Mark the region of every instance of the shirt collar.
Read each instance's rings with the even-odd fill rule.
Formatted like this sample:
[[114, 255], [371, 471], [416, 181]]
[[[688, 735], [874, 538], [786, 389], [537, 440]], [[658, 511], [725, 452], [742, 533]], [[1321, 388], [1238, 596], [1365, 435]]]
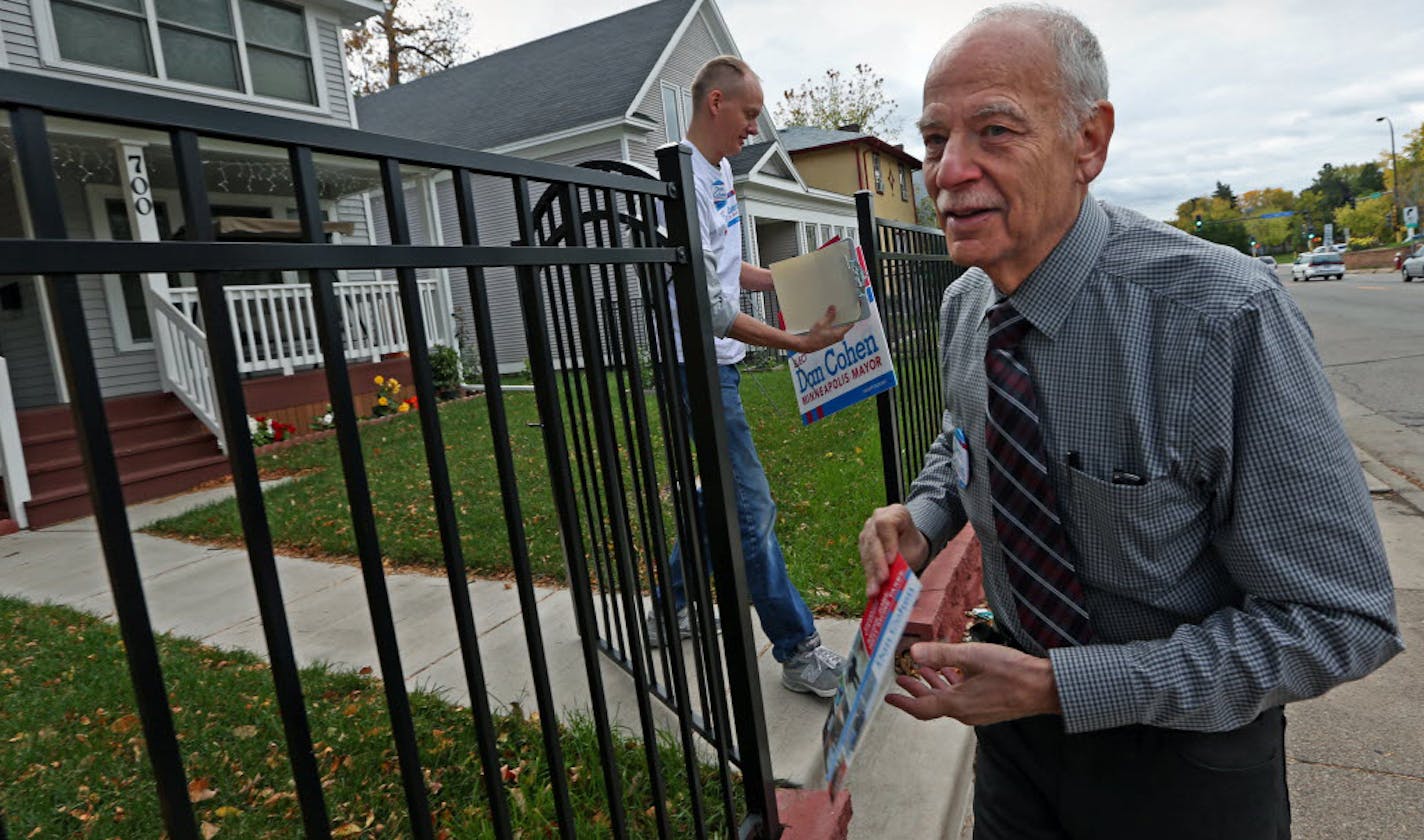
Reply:
[[1090, 194], [1085, 196], [1076, 222], [1043, 262], [1035, 268], [1010, 298], [1014, 308], [1039, 330], [1050, 338], [1054, 338], [1069, 314], [1078, 295], [1097, 263], [1107, 240], [1110, 224], [1107, 214]]

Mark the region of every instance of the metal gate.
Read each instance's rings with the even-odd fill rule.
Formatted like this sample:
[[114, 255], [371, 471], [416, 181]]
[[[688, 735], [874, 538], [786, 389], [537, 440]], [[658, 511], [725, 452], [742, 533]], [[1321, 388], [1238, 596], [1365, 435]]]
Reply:
[[[35, 238], [2, 242], [6, 273], [43, 275], [62, 355], [117, 615], [166, 831], [173, 839], [199, 836], [122, 494], [78, 287], [77, 274], [195, 272], [207, 343], [190, 351], [211, 380], [223, 428], [285, 737], [286, 753], [307, 837], [332, 836], [246, 417], [233, 334], [223, 308], [224, 272], [298, 270], [310, 284], [357, 548], [412, 836], [431, 839], [436, 832], [400, 656], [342, 339], [343, 317], [333, 289], [337, 270], [395, 269], [418, 401], [436, 405], [416, 269], [459, 266], [467, 271], [481, 365], [510, 553], [561, 837], [574, 837], [574, 816], [560, 744], [559, 711], [547, 677], [526, 534], [493, 335], [486, 267], [513, 267], [598, 738], [612, 835], [629, 834], [598, 656], [609, 655], [634, 676], [658, 836], [673, 834], [664, 801], [653, 697], [672, 711], [696, 813], [688, 830], [705, 837], [711, 811], [744, 836], [775, 837], [779, 829], [742, 569], [734, 499], [717, 391], [689, 156], [672, 146], [659, 151], [659, 180], [551, 165], [0, 70], [0, 108], [6, 108]], [[68, 117], [164, 133], [172, 155], [189, 242], [68, 240], [46, 119]], [[473, 616], [439, 411], [419, 411], [432, 499], [471, 705], [470, 743], [482, 766], [484, 788], [497, 837], [513, 836]], [[259, 144], [285, 162], [303, 233], [299, 244], [216, 242], [202, 144], [212, 140]], [[324, 239], [317, 159], [333, 156], [375, 164], [390, 230], [391, 245], [328, 244]], [[691, 676], [677, 644], [654, 657], [646, 647], [644, 589], [658, 588], [663, 619], [671, 623], [664, 510], [694, 569], [713, 568], [710, 588], [688, 574], [699, 635]], [[447, 173], [453, 181], [462, 241], [438, 246], [412, 245], [401, 168], [414, 166]], [[520, 238], [512, 245], [481, 245], [475, 181], [500, 183], [512, 201]], [[668, 279], [684, 302], [677, 315], [684, 336], [691, 417], [676, 409], [671, 315], [664, 290]], [[706, 803], [693, 767], [710, 752], [722, 781], [720, 802]], [[633, 339], [640, 329], [653, 349], [643, 364]], [[656, 231], [657, 203], [667, 219], [666, 240]], [[693, 514], [699, 483], [706, 518]], [[721, 618], [721, 645], [711, 615]]]
[[902, 502], [910, 484], [919, 472], [925, 455], [941, 430], [944, 399], [939, 357], [939, 309], [946, 290], [966, 269], [950, 260], [943, 232], [936, 228], [909, 225], [874, 216], [871, 192], [859, 191], [856, 198], [860, 242], [875, 290], [898, 381], [896, 388], [877, 397], [887, 503]]

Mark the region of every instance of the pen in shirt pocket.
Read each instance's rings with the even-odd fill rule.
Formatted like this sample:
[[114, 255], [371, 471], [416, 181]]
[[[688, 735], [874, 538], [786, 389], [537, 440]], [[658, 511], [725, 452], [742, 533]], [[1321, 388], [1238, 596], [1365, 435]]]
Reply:
[[1111, 477], [1111, 483], [1115, 485], [1140, 486], [1146, 484], [1146, 479], [1140, 475], [1120, 468], [1114, 468]]

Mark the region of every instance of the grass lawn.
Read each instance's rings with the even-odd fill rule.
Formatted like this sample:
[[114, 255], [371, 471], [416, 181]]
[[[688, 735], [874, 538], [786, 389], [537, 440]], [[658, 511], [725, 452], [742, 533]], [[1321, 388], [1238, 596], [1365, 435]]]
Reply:
[[[157, 800], [117, 628], [90, 615], [0, 597], [0, 805], [10, 837], [156, 838], [163, 835]], [[300, 818], [268, 666], [252, 654], [216, 650], [185, 639], [161, 637], [159, 647], [194, 806], [207, 838], [291, 838], [299, 831]], [[408, 837], [405, 807], [380, 683], [370, 677], [309, 667], [301, 676], [327, 805], [335, 837]], [[418, 692], [411, 696], [433, 813], [441, 837], [492, 837], [470, 712]], [[554, 813], [539, 727], [514, 707], [498, 715], [497, 728], [511, 813], [524, 836], [555, 836]], [[579, 836], [606, 836], [609, 826], [594, 729], [586, 719], [565, 720], [562, 740]], [[654, 835], [648, 774], [641, 745], [624, 731], [615, 740], [632, 836]], [[675, 833], [691, 834], [691, 807], [681, 755], [667, 741], [661, 751]], [[725, 834], [715, 771], [705, 767], [702, 773], [711, 831]]]
[[[811, 608], [821, 614], [857, 615], [863, 606], [863, 585], [855, 539], [867, 514], [884, 500], [876, 409], [870, 400], [803, 428], [785, 368], [744, 375], [741, 395], [780, 511], [778, 530], [792, 576]], [[440, 568], [443, 564], [417, 417], [409, 415], [361, 427], [365, 456], [383, 553], [393, 565]], [[259, 463], [268, 474], [298, 473], [299, 479], [266, 492], [267, 515], [279, 550], [306, 556], [349, 557], [356, 553], [335, 439], [330, 438], [268, 454]], [[475, 574], [502, 576], [512, 573], [499, 486], [484, 400], [474, 399], [445, 404], [440, 409], [466, 561]], [[533, 393], [506, 393], [512, 452], [520, 477], [519, 487], [530, 555], [536, 575], [562, 584], [564, 576], [558, 529]], [[154, 524], [150, 533], [220, 541], [242, 540], [236, 504], [231, 499]], [[661, 462], [662, 443], [654, 441]], [[650, 416], [657, 416], [650, 396]]]

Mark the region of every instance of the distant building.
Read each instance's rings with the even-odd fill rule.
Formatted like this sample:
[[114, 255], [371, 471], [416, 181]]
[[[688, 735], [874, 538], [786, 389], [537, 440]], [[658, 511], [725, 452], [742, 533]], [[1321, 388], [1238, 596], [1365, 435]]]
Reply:
[[922, 168], [921, 161], [898, 144], [892, 145], [871, 134], [862, 132], [858, 125], [851, 124], [832, 130], [806, 126], [789, 126], [778, 130], [779, 137], [805, 182], [812, 187], [848, 195], [860, 190], [871, 190], [875, 216], [910, 224], [916, 223], [917, 193], [914, 174]]

